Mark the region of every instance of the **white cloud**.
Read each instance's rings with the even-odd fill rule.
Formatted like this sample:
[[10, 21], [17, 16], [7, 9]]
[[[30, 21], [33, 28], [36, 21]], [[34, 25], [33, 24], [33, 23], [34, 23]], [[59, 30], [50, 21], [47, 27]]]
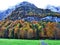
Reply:
[[50, 5], [60, 6], [60, 0], [0, 0], [0, 10], [4, 10], [11, 6], [17, 5], [16, 4], [21, 2], [26, 1], [30, 2], [34, 4], [38, 7], [41, 8], [45, 8], [47, 5], [51, 4]]

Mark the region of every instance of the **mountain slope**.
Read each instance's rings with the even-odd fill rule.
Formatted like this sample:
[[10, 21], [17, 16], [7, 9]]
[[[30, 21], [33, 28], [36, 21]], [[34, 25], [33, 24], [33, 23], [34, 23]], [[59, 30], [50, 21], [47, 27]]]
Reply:
[[7, 9], [7, 10], [0, 12], [0, 20], [4, 20], [4, 18], [5, 18], [14, 10], [12, 9]]
[[48, 4], [47, 9], [51, 9], [49, 10], [60, 13], [60, 7], [56, 7], [51, 5], [49, 5]]
[[35, 6], [35, 5], [28, 2], [22, 2], [21, 4], [17, 5], [15, 10], [13, 11], [12, 12], [8, 17], [8, 19], [15, 20], [15, 19], [19, 19], [20, 18], [21, 20], [22, 17], [31, 16], [43, 17], [49, 14], [49, 13], [53, 13], [49, 10], [47, 9], [40, 9]]
[[[42, 20], [43, 18], [47, 16], [60, 17], [60, 13], [54, 12], [48, 9], [42, 9], [35, 6], [35, 5], [28, 2], [24, 2], [20, 3], [20, 4], [15, 6], [15, 10], [14, 10], [4, 19], [13, 20], [20, 20], [21, 19], [29, 21], [37, 20], [38, 21]], [[46, 17], [46, 19], [47, 19], [47, 18]], [[53, 19], [54, 19], [54, 18], [53, 17]]]

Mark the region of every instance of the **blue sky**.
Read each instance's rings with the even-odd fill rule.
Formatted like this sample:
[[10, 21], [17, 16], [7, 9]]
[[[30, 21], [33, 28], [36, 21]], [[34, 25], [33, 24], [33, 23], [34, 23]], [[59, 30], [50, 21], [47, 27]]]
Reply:
[[6, 9], [19, 3], [25, 1], [27, 1], [36, 5], [37, 7], [42, 8], [46, 8], [47, 4], [48, 5], [60, 6], [60, 0], [0, 0], [0, 10], [6, 10]]

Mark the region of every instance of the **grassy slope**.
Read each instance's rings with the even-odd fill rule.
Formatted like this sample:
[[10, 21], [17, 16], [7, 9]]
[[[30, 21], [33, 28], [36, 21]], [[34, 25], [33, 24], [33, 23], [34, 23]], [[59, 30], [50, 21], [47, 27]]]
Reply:
[[10, 39], [0, 39], [0, 45], [40, 45], [40, 44], [39, 40], [22, 40]]

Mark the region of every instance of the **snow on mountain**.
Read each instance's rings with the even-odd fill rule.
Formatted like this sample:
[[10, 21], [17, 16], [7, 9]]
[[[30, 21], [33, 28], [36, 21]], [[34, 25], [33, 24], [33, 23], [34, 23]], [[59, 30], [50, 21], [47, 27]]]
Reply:
[[51, 11], [60, 13], [60, 7], [59, 6], [55, 6], [49, 5], [48, 4], [47, 9], [50, 9]]

